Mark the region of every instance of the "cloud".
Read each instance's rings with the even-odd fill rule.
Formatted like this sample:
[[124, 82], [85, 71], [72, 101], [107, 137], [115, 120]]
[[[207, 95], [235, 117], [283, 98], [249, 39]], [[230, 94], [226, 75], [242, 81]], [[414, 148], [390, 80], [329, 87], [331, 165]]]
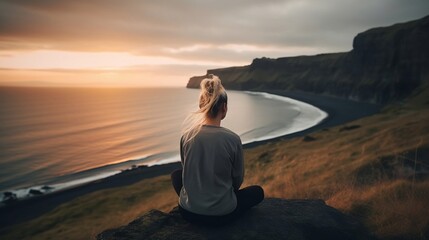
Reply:
[[[335, 51], [346, 51], [351, 49], [352, 39], [357, 33], [372, 27], [381, 26], [421, 18], [429, 12], [429, 2], [425, 0], [408, 1], [404, 0], [328, 0], [324, 1], [310, 0], [267, 1], [247, 0], [225, 1], [227, 0], [187, 1], [165, 0], [153, 1], [131, 0], [127, 1], [101, 0], [86, 1], [82, 0], [66, 1], [36, 0], [37, 1], [9, 0], [0, 2], [0, 50], [32, 50], [49, 49], [67, 51], [121, 51], [139, 55], [162, 56], [171, 56], [181, 59], [208, 59], [214, 61], [224, 58], [230, 58], [238, 62], [250, 62], [251, 58], [258, 56], [279, 57], [281, 53], [285, 56]], [[197, 45], [212, 46], [194, 51], [169, 52], [165, 49], [181, 49]], [[245, 45], [255, 47], [239, 52], [222, 46], [235, 46]], [[267, 51], [255, 51], [258, 47]], [[297, 49], [304, 50], [301, 54]]]
[[210, 65], [183, 65], [172, 64], [168, 65], [140, 65], [130, 66], [126, 68], [118, 69], [61, 69], [57, 68], [51, 69], [26, 69], [0, 68], [0, 86], [30, 86], [81, 87], [133, 87], [164, 86], [177, 86], [184, 87], [191, 76], [204, 74], [207, 69], [211, 69], [217, 67]]

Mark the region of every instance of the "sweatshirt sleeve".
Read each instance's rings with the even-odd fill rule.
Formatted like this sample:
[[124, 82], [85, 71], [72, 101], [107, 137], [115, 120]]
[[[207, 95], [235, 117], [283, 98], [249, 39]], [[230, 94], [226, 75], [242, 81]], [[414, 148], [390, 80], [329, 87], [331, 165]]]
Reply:
[[233, 160], [232, 177], [232, 181], [234, 189], [237, 190], [239, 189], [243, 181], [244, 175], [244, 166], [243, 151], [241, 141], [240, 139], [238, 146], [237, 144], [237, 148], [234, 161]]

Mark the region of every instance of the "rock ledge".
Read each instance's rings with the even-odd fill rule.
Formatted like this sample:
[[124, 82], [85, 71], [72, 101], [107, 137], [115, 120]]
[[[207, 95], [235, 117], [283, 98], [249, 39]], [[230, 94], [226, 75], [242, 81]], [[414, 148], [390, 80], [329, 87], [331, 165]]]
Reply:
[[145, 239], [242, 239], [339, 239], [373, 239], [362, 225], [354, 219], [327, 205], [321, 200], [289, 200], [273, 198], [269, 198], [264, 200], [261, 204], [251, 210], [230, 225], [219, 227], [205, 227], [193, 225], [182, 219], [176, 207], [170, 213], [166, 213], [156, 210], [152, 210], [125, 226], [115, 229], [111, 229], [104, 231], [97, 236], [97, 240], [118, 240], [126, 239], [130, 240]]

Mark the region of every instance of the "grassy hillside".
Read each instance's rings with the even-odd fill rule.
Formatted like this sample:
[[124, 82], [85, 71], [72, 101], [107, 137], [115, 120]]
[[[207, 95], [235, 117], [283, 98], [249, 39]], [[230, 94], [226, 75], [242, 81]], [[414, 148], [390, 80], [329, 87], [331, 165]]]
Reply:
[[352, 122], [346, 125], [335, 127], [311, 134], [313, 141], [306, 141], [302, 138], [275, 142], [246, 151], [248, 172], [246, 184], [262, 183], [269, 196], [288, 198], [322, 198], [330, 205], [359, 218], [379, 237], [383, 239], [403, 238], [408, 239], [424, 239], [429, 233], [429, 180], [429, 97], [427, 89], [402, 106], [389, 107], [379, 114]]
[[165, 211], [171, 210], [174, 206], [177, 198], [174, 192], [171, 188], [170, 178], [168, 175], [141, 181], [129, 186], [103, 190], [86, 195], [61, 205], [50, 212], [34, 220], [13, 227], [0, 232], [0, 239], [38, 239], [42, 240], [53, 239], [68, 239], [72, 240], [81, 239], [94, 239], [97, 234], [109, 228], [124, 225], [151, 209], [155, 208]]
[[[429, 158], [429, 89], [426, 85], [401, 105], [389, 106], [382, 113], [339, 126], [312, 133], [311, 137], [282, 140], [245, 150], [246, 168], [246, 179], [244, 185], [259, 184], [264, 187], [267, 197], [298, 198], [321, 198], [332, 206], [357, 217], [367, 225], [369, 229], [382, 239], [425, 239], [429, 232]], [[176, 205], [177, 198], [170, 184], [169, 175], [142, 181], [126, 187], [103, 190], [83, 196], [60, 206], [51, 212], [29, 222], [13, 227], [2, 233], [1, 239], [89, 239], [105, 229], [124, 225], [143, 213], [154, 208], [167, 211]]]

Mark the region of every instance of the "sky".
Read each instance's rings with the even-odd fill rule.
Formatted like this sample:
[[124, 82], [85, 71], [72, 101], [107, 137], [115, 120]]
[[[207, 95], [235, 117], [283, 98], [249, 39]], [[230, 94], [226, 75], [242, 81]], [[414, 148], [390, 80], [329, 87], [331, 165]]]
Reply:
[[276, 58], [280, 57], [351, 51], [353, 38], [358, 33], [374, 27], [385, 26], [421, 18], [429, 14], [429, 1], [425, 0], [214, 0], [123, 0], [0, 0], [0, 85], [33, 86], [114, 87], [185, 86], [191, 76], [204, 75], [207, 69], [247, 65], [255, 58], [262, 57]]

